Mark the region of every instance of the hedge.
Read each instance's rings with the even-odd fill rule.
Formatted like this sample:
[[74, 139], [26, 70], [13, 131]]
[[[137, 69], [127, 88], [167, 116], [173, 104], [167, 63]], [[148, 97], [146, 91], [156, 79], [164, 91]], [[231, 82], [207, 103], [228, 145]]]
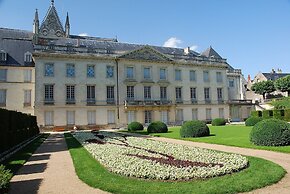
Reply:
[[10, 111], [5, 109], [0, 109], [0, 153], [1, 153], [34, 136], [38, 134], [39, 134], [39, 129], [37, 125], [36, 117], [22, 113], [14, 111]]
[[286, 109], [278, 110], [274, 109], [276, 110], [272, 110], [256, 111], [252, 111], [251, 113], [251, 117], [263, 117], [261, 118], [266, 119], [273, 118], [283, 120], [290, 122], [290, 109]]

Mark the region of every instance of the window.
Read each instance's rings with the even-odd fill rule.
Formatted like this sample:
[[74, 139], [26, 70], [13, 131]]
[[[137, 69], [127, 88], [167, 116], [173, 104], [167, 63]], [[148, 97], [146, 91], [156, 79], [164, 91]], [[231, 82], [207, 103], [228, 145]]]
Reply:
[[[176, 122], [184, 122], [183, 121], [183, 109], [177, 109], [176, 114]], [[183, 123], [179, 123], [181, 124]]]
[[222, 88], [217, 88], [217, 95], [218, 101], [222, 100], [223, 99], [223, 95]]
[[190, 96], [192, 101], [196, 101], [196, 88], [191, 87], [190, 90]]
[[115, 99], [114, 98], [114, 86], [107, 86], [107, 102], [114, 103]]
[[5, 82], [7, 81], [7, 69], [0, 69], [0, 81]]
[[192, 109], [192, 120], [198, 120], [198, 109], [196, 108], [194, 109]]
[[127, 67], [126, 70], [126, 78], [131, 79], [135, 78], [134, 77], [134, 68], [132, 67]]
[[0, 53], [0, 61], [6, 61], [7, 59], [7, 53], [5, 51], [1, 50]]
[[150, 124], [152, 120], [152, 111], [148, 111], [148, 110], [144, 112], [145, 114], [145, 119], [144, 117], [145, 123], [146, 124]]
[[49, 104], [54, 102], [54, 85], [50, 85], [52, 84], [48, 85], [45, 85], [45, 99], [44, 97], [45, 104]]
[[204, 98], [206, 102], [209, 102], [210, 100], [210, 88], [204, 88]]
[[67, 64], [66, 67], [66, 76], [69, 77], [75, 77], [75, 65], [73, 64]]
[[50, 64], [45, 64], [45, 76], [49, 77], [53, 77], [54, 75], [54, 64], [48, 63]]
[[109, 110], [108, 113], [108, 124], [114, 124], [115, 122], [115, 111], [113, 110]]
[[160, 87], [160, 99], [163, 100], [167, 100], [167, 87]]
[[207, 71], [203, 71], [203, 78], [204, 82], [209, 82], [209, 72]]
[[177, 81], [181, 81], [182, 77], [181, 79], [181, 70], [176, 69], [175, 72], [175, 80]]
[[92, 78], [95, 77], [95, 65], [88, 65], [87, 68], [87, 76], [88, 78]]
[[168, 111], [161, 111], [160, 114], [161, 122], [165, 123], [166, 125], [168, 122]]
[[75, 104], [75, 86], [73, 85], [67, 85], [66, 88], [66, 103], [69, 104]]
[[75, 123], [75, 111], [67, 111], [67, 125], [74, 125]]
[[229, 80], [229, 87], [234, 87], [234, 80]]
[[224, 118], [224, 108], [219, 108], [219, 118]]
[[95, 104], [95, 100], [96, 102], [95, 97], [95, 86], [91, 85], [87, 85], [87, 103], [90, 104]]
[[132, 100], [134, 100], [134, 86], [127, 86], [127, 99]]
[[136, 120], [135, 117], [135, 111], [129, 111], [128, 110], [127, 115], [128, 124], [135, 121]]
[[52, 111], [48, 111], [44, 112], [44, 125], [47, 126], [53, 126], [54, 124], [54, 112]]
[[211, 109], [210, 108], [206, 108], [206, 120], [211, 120], [212, 119], [211, 114]]
[[190, 70], [190, 81], [196, 81], [196, 71], [192, 70]]
[[176, 97], [176, 102], [181, 102], [182, 100], [182, 88], [181, 87], [177, 87], [176, 89], [175, 87]]
[[145, 67], [143, 71], [144, 75], [144, 79], [151, 79], [151, 69], [146, 67], [146, 69]]
[[162, 68], [161, 70], [160, 68], [160, 80], [166, 80], [167, 79], [166, 76], [166, 69]]
[[32, 70], [28, 69], [30, 70], [24, 70], [24, 82], [32, 82]]
[[222, 72], [216, 72], [216, 79], [218, 83], [224, 82], [223, 81]]
[[24, 55], [24, 62], [30, 63], [31, 61], [32, 63], [32, 54], [30, 52], [26, 52]]
[[106, 69], [106, 77], [109, 78], [113, 78], [114, 76], [114, 67], [112, 66], [107, 66]]
[[31, 90], [24, 90], [24, 106], [31, 106]]
[[5, 107], [6, 105], [6, 89], [0, 89], [0, 107]]
[[88, 125], [95, 125], [96, 123], [96, 111], [88, 111], [87, 113]]
[[144, 86], [144, 98], [145, 100], [148, 99], [146, 100], [151, 99], [151, 87], [149, 86]]

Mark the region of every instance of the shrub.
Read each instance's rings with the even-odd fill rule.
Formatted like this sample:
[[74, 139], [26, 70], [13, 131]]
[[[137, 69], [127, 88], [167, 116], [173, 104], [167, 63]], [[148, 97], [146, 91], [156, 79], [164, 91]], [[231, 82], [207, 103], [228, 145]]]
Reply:
[[11, 178], [12, 178], [12, 172], [11, 174], [10, 170], [6, 170], [5, 167], [6, 166], [0, 165], [0, 193], [4, 193], [8, 192], [9, 183]]
[[196, 121], [188, 121], [183, 124], [180, 130], [180, 136], [184, 138], [187, 137], [198, 137], [209, 136], [210, 134], [209, 128], [208, 127], [204, 122], [195, 120]]
[[263, 118], [259, 117], [250, 117], [245, 121], [245, 125], [248, 126], [253, 126], [257, 123], [263, 120]]
[[264, 110], [262, 113], [262, 118], [264, 119], [268, 119], [273, 117], [273, 111], [271, 110]]
[[213, 120], [212, 123], [213, 126], [224, 126], [226, 124], [226, 120], [223, 118], [217, 118]]
[[251, 113], [251, 117], [262, 117], [262, 111], [252, 111]]
[[135, 131], [142, 131], [144, 128], [142, 124], [138, 122], [131, 122], [128, 126], [128, 131], [132, 132]]
[[284, 117], [284, 120], [290, 122], [290, 109], [285, 109], [284, 115], [285, 113]]
[[290, 124], [284, 121], [277, 119], [266, 119], [256, 124], [253, 128], [250, 134], [250, 141], [253, 143], [257, 145], [268, 146], [282, 146], [289, 145], [290, 143]]
[[284, 118], [284, 110], [273, 110], [273, 118], [283, 120]]
[[166, 133], [168, 132], [168, 128], [166, 124], [160, 121], [158, 121], [154, 122], [150, 123], [150, 124], [147, 129], [147, 132], [150, 133]]

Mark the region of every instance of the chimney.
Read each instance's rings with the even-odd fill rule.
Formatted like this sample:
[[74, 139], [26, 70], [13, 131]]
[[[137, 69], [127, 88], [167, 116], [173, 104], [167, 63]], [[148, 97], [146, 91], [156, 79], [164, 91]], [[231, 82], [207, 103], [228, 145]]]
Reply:
[[252, 82], [251, 81], [251, 77], [249, 73], [248, 75], [248, 83]]
[[186, 47], [185, 49], [184, 47], [184, 54], [187, 55], [190, 53], [190, 47]]
[[274, 74], [276, 73], [274, 69], [275, 68], [273, 68], [271, 73]]

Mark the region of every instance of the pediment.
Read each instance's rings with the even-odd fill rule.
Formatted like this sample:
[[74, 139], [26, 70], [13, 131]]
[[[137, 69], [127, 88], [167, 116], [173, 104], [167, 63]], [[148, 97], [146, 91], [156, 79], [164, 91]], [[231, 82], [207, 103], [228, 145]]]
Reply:
[[48, 11], [46, 16], [43, 21], [40, 28], [39, 34], [45, 37], [53, 38], [64, 37], [65, 35], [62, 24], [61, 23], [59, 17], [55, 8], [53, 5], [51, 5]]
[[153, 48], [149, 46], [144, 46], [144, 47], [131, 51], [119, 57], [119, 58], [126, 59], [134, 60], [151, 61], [172, 61], [172, 59], [171, 59]]

